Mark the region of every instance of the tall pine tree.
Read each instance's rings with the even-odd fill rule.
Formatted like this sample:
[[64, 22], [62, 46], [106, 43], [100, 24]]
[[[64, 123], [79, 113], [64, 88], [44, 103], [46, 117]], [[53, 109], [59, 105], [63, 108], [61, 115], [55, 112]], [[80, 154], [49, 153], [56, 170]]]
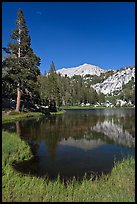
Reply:
[[16, 25], [17, 23], [17, 26], [15, 30], [14, 29], [11, 35], [11, 39], [14, 40], [8, 44], [7, 48], [3, 48], [8, 55], [2, 62], [4, 74], [5, 79], [9, 81], [16, 87], [17, 91], [16, 111], [19, 112], [20, 110], [21, 95], [24, 93], [29, 93], [32, 97], [33, 98], [34, 91], [37, 83], [37, 78], [40, 73], [39, 67], [40, 63], [40, 58], [34, 54], [33, 50], [30, 46], [31, 44], [31, 40], [29, 34], [28, 35], [29, 32], [23, 13], [21, 9], [18, 10]]
[[50, 73], [48, 75], [48, 86], [49, 94], [48, 99], [49, 97], [49, 102], [50, 106], [49, 107], [50, 111], [57, 111], [57, 106], [60, 106], [61, 102], [61, 96], [59, 82], [58, 77], [59, 79], [59, 77], [56, 72], [54, 63], [53, 60], [50, 66]]
[[50, 66], [50, 73], [55, 73], [56, 72], [54, 63], [53, 60]]

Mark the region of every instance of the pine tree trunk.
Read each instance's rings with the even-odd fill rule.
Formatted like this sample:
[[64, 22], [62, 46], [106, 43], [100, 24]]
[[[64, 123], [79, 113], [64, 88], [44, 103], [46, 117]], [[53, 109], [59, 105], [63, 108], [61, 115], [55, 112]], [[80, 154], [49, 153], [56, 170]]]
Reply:
[[17, 92], [17, 97], [16, 108], [16, 112], [20, 112], [20, 106], [21, 98], [21, 94], [20, 85], [18, 83]]
[[[20, 112], [20, 108], [21, 96], [20, 83], [18, 83], [17, 88], [17, 97], [16, 108], [16, 112]], [[18, 54], [18, 58], [20, 58], [20, 41], [21, 41], [20, 37], [19, 37], [18, 44], [19, 42]], [[20, 26], [19, 29], [19, 35], [20, 35], [21, 31]], [[20, 20], [19, 22], [19, 27], [20, 25]]]

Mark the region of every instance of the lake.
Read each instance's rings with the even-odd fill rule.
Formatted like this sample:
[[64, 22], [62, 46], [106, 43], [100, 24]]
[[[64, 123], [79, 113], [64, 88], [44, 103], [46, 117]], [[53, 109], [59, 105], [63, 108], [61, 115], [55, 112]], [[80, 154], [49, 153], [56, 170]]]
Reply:
[[65, 114], [61, 115], [53, 115], [49, 117], [30, 118], [10, 123], [3, 124], [3, 129], [8, 131], [15, 132], [25, 141], [28, 143], [33, 154], [33, 158], [27, 161], [14, 161], [13, 168], [22, 173], [42, 177], [48, 177], [52, 179], [57, 178], [58, 174], [64, 179], [69, 179], [74, 176], [79, 179], [83, 177], [86, 173], [87, 177], [98, 175], [110, 173], [115, 163], [129, 156], [135, 156], [135, 110], [127, 108], [119, 109], [106, 109], [66, 110]]

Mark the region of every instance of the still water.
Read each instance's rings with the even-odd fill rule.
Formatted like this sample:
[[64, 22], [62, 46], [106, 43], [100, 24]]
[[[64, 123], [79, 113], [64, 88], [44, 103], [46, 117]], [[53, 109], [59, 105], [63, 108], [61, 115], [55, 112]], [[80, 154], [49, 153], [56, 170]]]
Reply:
[[56, 178], [58, 174], [63, 178], [71, 178], [74, 176], [77, 178], [81, 178], [86, 174], [87, 176], [94, 175], [98, 175], [111, 172], [115, 162], [119, 161], [123, 158], [125, 158], [129, 155], [135, 156], [135, 114], [134, 109], [94, 109], [90, 110], [68, 110], [64, 113], [66, 114], [47, 117], [40, 117], [36, 119], [27, 119], [3, 125], [3, 129], [14, 132], [17, 132], [20, 136], [22, 140], [26, 141], [29, 145], [34, 157], [27, 161], [14, 161], [13, 168], [25, 174], [28, 174], [43, 177], [47, 176], [52, 179]]

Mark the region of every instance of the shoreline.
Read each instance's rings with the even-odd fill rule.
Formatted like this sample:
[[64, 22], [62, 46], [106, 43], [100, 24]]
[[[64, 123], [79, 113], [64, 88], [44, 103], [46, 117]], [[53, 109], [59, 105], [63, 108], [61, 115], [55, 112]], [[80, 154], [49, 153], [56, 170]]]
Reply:
[[135, 107], [109, 107], [101, 106], [97, 107], [91, 106], [85, 107], [87, 106], [81, 107], [83, 106], [61, 106], [61, 108], [65, 110], [70, 109], [127, 109], [132, 108], [130, 109], [135, 109]]
[[2, 117], [2, 124], [10, 122], [14, 122], [15, 121], [29, 118], [33, 118], [46, 116], [55, 115], [59, 115], [65, 113], [65, 110], [60, 110], [62, 111], [54, 112], [50, 112], [50, 115], [46, 115], [40, 112], [22, 112], [18, 113], [11, 115], [13, 114], [9, 115], [3, 114]]
[[8, 115], [7, 114], [2, 112], [2, 124], [5, 123], [11, 122], [24, 119], [31, 118], [46, 116], [55, 115], [60, 115], [65, 113], [67, 109], [68, 110], [85, 110], [106, 109], [135, 109], [135, 107], [111, 107], [113, 108], [107, 107], [95, 107], [91, 106], [87, 107], [75, 106], [62, 106], [60, 111], [54, 112], [50, 112], [50, 115], [46, 115], [40, 112], [22, 112], [14, 114]]

